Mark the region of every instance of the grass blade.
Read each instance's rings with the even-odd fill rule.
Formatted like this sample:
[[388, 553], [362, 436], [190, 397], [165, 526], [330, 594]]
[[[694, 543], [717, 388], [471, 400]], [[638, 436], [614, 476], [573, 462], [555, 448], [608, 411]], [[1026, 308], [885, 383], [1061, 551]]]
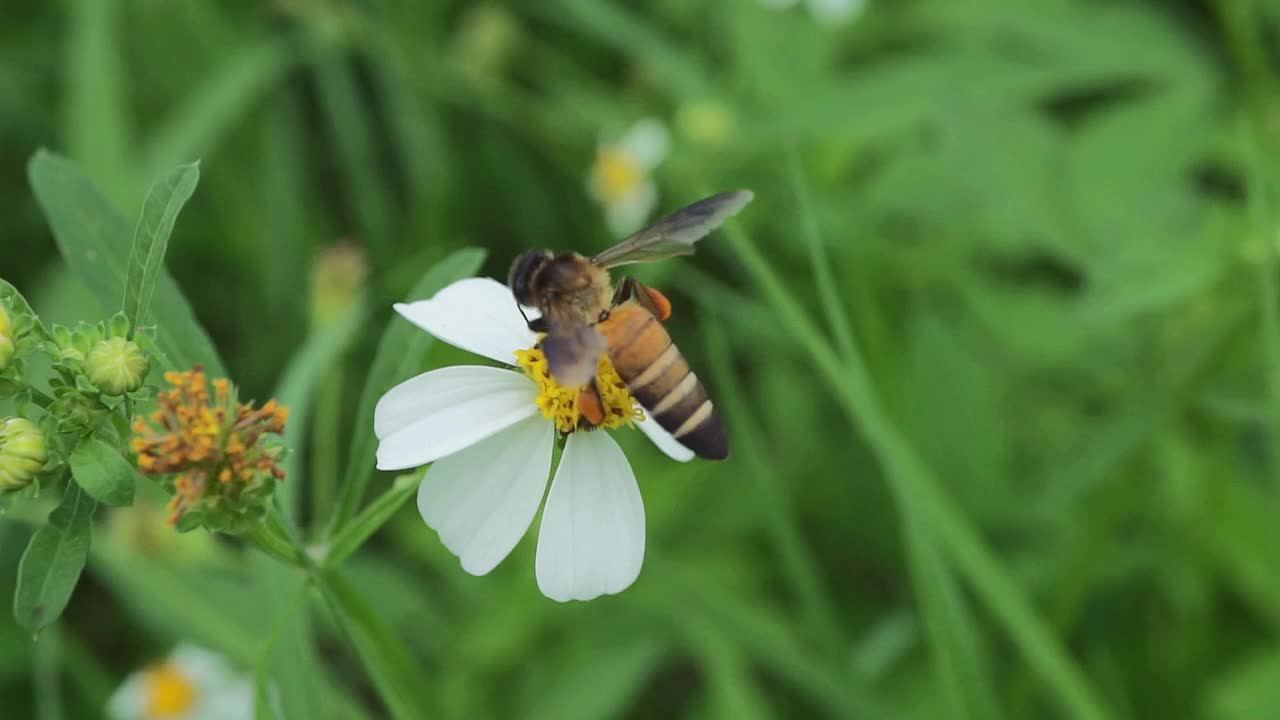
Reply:
[[290, 419], [284, 434], [284, 442], [289, 451], [282, 464], [287, 478], [294, 478], [293, 482], [283, 483], [280, 490], [281, 503], [287, 520], [295, 523], [300, 510], [301, 476], [300, 470], [304, 442], [309, 425], [314, 395], [324, 374], [342, 355], [365, 317], [364, 307], [357, 305], [348, 309], [346, 313], [308, 338], [288, 363], [273, 396], [290, 410]]
[[294, 54], [278, 39], [270, 39], [256, 42], [226, 55], [227, 59], [182, 100], [158, 129], [142, 152], [141, 169], [153, 177], [183, 159], [202, 155], [211, 150], [218, 138], [245, 116], [254, 104], [268, 93], [269, 89], [282, 78], [296, 60]]
[[146, 325], [149, 319], [150, 305], [157, 279], [162, 268], [169, 239], [178, 214], [194, 192], [199, 178], [199, 166], [197, 162], [174, 168], [153, 185], [145, 201], [133, 238], [124, 293], [123, 312], [131, 321], [131, 338], [136, 327]]
[[1093, 720], [1109, 717], [1081, 672], [968, 521], [957, 510], [915, 452], [880, 409], [861, 358], [855, 355], [842, 363], [769, 264], [737, 225], [731, 223], [726, 231], [744, 265], [782, 321], [781, 326], [788, 329], [808, 353], [856, 429], [861, 432], [883, 466], [904, 516], [916, 511], [1001, 624], [1071, 717]]
[[[382, 394], [417, 370], [422, 357], [433, 341], [432, 336], [394, 316], [383, 332], [362, 392], [346, 469], [342, 483], [342, 492], [331, 528], [335, 532], [351, 519], [362, 500], [375, 464], [376, 440], [373, 433], [373, 410]], [[411, 301], [428, 298], [450, 283], [474, 274], [484, 260], [484, 250], [466, 248], [455, 252], [437, 263], [422, 276], [404, 300]]]
[[407, 500], [415, 496], [424, 474], [423, 470], [397, 477], [390, 488], [366, 507], [339, 531], [333, 538], [325, 555], [324, 562], [326, 566], [333, 566], [341, 562], [352, 554], [399, 510]]
[[127, 74], [120, 61], [124, 56], [119, 41], [124, 6], [112, 0], [87, 0], [68, 6], [71, 32], [67, 44], [66, 80], [68, 92], [65, 123], [69, 152], [85, 169], [87, 174], [113, 194], [111, 200], [119, 203], [131, 201], [135, 178], [129, 152], [132, 130], [128, 109]]

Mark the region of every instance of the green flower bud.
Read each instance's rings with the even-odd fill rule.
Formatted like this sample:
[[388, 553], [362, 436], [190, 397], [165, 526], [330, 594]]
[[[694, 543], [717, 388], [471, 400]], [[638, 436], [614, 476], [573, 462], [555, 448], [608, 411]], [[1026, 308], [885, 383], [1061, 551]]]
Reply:
[[85, 362], [85, 369], [89, 379], [97, 388], [110, 395], [119, 395], [136, 390], [141, 386], [149, 367], [148, 359], [141, 349], [134, 343], [121, 337], [113, 337], [97, 342], [88, 353]]
[[23, 418], [13, 417], [0, 422], [0, 490], [18, 490], [29, 484], [35, 475], [43, 466], [47, 458], [47, 449], [44, 435], [37, 425]]
[[15, 347], [10, 316], [4, 306], [0, 303], [0, 370], [4, 370], [8, 365], [15, 352]]

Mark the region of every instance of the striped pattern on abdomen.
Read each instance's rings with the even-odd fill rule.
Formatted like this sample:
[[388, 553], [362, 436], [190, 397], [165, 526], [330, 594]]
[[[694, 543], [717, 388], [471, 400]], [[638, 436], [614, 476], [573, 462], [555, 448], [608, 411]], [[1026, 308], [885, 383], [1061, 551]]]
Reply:
[[642, 307], [629, 303], [613, 309], [608, 318], [596, 326], [606, 338], [612, 364], [641, 406], [680, 443], [702, 458], [721, 460], [728, 456], [727, 438], [722, 420], [701, 384], [661, 323]]

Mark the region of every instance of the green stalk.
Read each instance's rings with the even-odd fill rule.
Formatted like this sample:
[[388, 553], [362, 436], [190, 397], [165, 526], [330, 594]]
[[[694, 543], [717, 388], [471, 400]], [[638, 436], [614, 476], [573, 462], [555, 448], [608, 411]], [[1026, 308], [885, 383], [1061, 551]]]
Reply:
[[287, 565], [305, 568], [305, 553], [294, 541], [284, 526], [277, 510], [272, 509], [260, 524], [256, 524], [244, 537], [271, 557]]
[[322, 391], [317, 394], [312, 436], [310, 444], [311, 458], [310, 474], [313, 481], [311, 487], [312, 526], [319, 529], [334, 509], [337, 495], [340, 460], [339, 456], [342, 397], [345, 373], [339, 358], [321, 380]]
[[1280, 146], [1268, 122], [1275, 106], [1276, 79], [1272, 77], [1266, 51], [1261, 41], [1258, 3], [1241, 0], [1218, 0], [1215, 6], [1244, 89], [1249, 113], [1248, 131], [1251, 148], [1247, 155], [1248, 208], [1256, 237], [1262, 240], [1263, 258], [1259, 266], [1258, 290], [1260, 309], [1260, 332], [1264, 348], [1267, 369], [1265, 381], [1267, 391], [1271, 474], [1275, 499], [1280, 503], [1280, 289], [1277, 278], [1280, 268], [1276, 245], [1279, 238], [1273, 201], [1277, 177], [1273, 159]]
[[767, 262], [736, 224], [726, 229], [738, 255], [787, 330], [803, 346], [849, 418], [881, 462], [901, 514], [919, 513], [918, 518], [930, 530], [944, 554], [949, 556], [1071, 717], [1096, 720], [1109, 717], [1080, 669], [1068, 655], [975, 530], [958, 511], [910, 445], [880, 409], [863, 362], [854, 345], [846, 362], [842, 362]]
[[852, 327], [837, 288], [811, 203], [810, 196], [798, 153], [794, 147], [790, 147], [787, 156], [787, 163], [793, 191], [809, 253], [811, 269], [816, 280], [817, 288], [831, 333], [839, 353], [844, 357], [853, 358], [858, 354], [852, 334]]

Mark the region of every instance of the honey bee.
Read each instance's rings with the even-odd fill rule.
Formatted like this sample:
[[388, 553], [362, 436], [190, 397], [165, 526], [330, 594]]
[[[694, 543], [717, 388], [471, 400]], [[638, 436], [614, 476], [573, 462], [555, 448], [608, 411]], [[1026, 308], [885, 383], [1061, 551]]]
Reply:
[[606, 352], [613, 366], [641, 406], [681, 444], [702, 458], [720, 460], [728, 457], [728, 444], [723, 422], [700, 382], [662, 324], [670, 315], [670, 304], [662, 294], [626, 276], [615, 290], [609, 274], [610, 268], [694, 253], [694, 244], [741, 210], [754, 197], [751, 191], [741, 190], [713, 195], [682, 209], [589, 258], [575, 252], [529, 251], [514, 259], [507, 279], [518, 306], [536, 307], [542, 315], [526, 323], [532, 331], [546, 333], [540, 344], [554, 380], [565, 387], [583, 387], [578, 406], [586, 423], [598, 426], [603, 416], [594, 378], [600, 355]]

